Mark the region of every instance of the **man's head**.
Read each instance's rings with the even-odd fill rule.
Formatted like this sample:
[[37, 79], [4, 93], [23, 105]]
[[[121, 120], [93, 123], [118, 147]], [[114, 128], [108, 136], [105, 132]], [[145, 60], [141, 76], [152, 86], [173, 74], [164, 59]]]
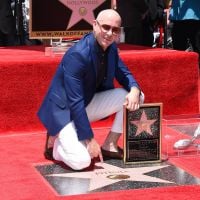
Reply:
[[97, 17], [95, 21], [94, 19], [93, 26], [93, 28], [94, 34], [97, 40], [100, 45], [104, 50], [109, 46], [118, 38], [120, 33], [121, 19], [120, 15], [115, 11], [111, 9], [107, 9], [100, 12]]

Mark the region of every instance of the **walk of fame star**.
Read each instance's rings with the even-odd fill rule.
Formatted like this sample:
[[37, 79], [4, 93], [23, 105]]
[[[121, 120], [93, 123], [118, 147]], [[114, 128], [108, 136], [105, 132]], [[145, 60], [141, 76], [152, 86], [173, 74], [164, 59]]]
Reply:
[[152, 135], [153, 135], [152, 131], [151, 130], [151, 126], [156, 120], [157, 119], [149, 120], [151, 119], [147, 119], [147, 116], [144, 110], [143, 109], [142, 114], [140, 120], [135, 120], [129, 121], [133, 124], [137, 126], [137, 130], [135, 136], [137, 136], [141, 134], [141, 133], [145, 131], [147, 134]]
[[162, 179], [146, 175], [144, 174], [155, 170], [163, 169], [162, 168], [168, 167], [168, 165], [158, 166], [143, 167], [137, 168], [122, 168], [105, 163], [97, 163], [94, 165], [98, 168], [91, 171], [85, 172], [67, 173], [55, 174], [49, 175], [47, 176], [59, 177], [76, 178], [85, 179], [89, 179], [90, 181], [88, 191], [91, 191], [117, 182], [121, 181], [125, 179], [127, 181], [138, 181], [162, 183], [174, 183], [169, 181]]
[[72, 11], [72, 15], [68, 24], [67, 29], [67, 30], [77, 23], [82, 19], [83, 19], [87, 22], [92, 25], [93, 20], [95, 19], [94, 15], [93, 10], [102, 4], [106, 0], [90, 1], [83, 1], [79, 0], [75, 1], [69, 0], [57, 0], [59, 1], [68, 8], [70, 8]]
[[189, 174], [185, 171], [167, 162], [158, 163], [133, 165], [134, 164], [124, 165], [123, 161], [111, 159], [103, 162], [105, 163], [97, 163], [89, 169], [81, 171], [74, 171], [67, 167], [60, 164], [49, 164], [45, 165], [41, 164], [36, 166], [37, 171], [41, 174], [50, 185], [56, 191], [58, 195], [76, 195], [92, 193], [99, 192], [105, 192], [123, 190], [138, 189], [153, 188], [158, 187], [188, 185], [200, 185], [200, 179]]

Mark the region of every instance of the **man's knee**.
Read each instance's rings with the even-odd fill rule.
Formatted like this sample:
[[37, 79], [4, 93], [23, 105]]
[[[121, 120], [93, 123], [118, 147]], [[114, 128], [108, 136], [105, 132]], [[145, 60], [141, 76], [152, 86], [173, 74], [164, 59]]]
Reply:
[[[53, 156], [55, 160], [63, 161], [65, 164], [75, 170], [80, 170], [88, 167], [91, 163], [91, 158], [86, 148], [81, 145], [82, 144], [76, 145], [66, 145], [63, 140], [59, 138], [58, 140], [58, 137], [55, 141], [53, 151]], [[74, 146], [75, 146], [77, 147], [75, 149]]]
[[123, 88], [116, 88], [116, 90], [117, 90], [119, 94], [117, 95], [122, 94], [120, 95], [125, 97], [128, 93], [124, 88]]
[[87, 156], [87, 157], [78, 158], [74, 158], [70, 160], [69, 161], [67, 164], [69, 166], [74, 170], [81, 170], [86, 168], [90, 166], [91, 162], [91, 158]]
[[124, 88], [115, 88], [116, 93], [115, 96], [117, 96], [117, 102], [120, 104], [118, 105], [123, 105], [125, 100], [125, 98], [128, 93]]

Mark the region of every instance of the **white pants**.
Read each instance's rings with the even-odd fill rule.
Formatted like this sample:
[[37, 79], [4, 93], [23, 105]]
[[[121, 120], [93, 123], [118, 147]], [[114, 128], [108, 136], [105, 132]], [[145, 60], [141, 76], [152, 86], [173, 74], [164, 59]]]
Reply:
[[[78, 140], [75, 126], [73, 121], [65, 126], [60, 132], [57, 137], [54, 144], [53, 152], [53, 156], [55, 160], [63, 161], [67, 165], [73, 169], [78, 170], [83, 169], [89, 166], [91, 162], [91, 159], [84, 142]], [[95, 94], [95, 95], [89, 105], [87, 106], [86, 111], [90, 122], [96, 121], [104, 118], [114, 113], [116, 113], [114, 121], [110, 131], [115, 132], [121, 134], [123, 130], [123, 104], [125, 100], [125, 96], [127, 95], [127, 91], [121, 88], [114, 88], [116, 89], [109, 90]], [[143, 103], [144, 97], [143, 95], [141, 100]]]

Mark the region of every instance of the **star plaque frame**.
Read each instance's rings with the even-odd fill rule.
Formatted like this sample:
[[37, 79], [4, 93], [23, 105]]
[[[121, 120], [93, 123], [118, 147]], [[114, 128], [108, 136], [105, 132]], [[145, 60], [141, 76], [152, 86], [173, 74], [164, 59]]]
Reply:
[[153, 162], [161, 162], [161, 131], [162, 107], [163, 107], [162, 103], [155, 103], [151, 104], [142, 104], [138, 110], [132, 111], [128, 111], [124, 106], [124, 162], [125, 164]]
[[102, 10], [106, 9], [111, 8], [111, 0], [86, 1], [78, 0], [30, 0], [30, 9], [29, 13], [30, 17], [29, 24], [29, 28], [30, 38], [49, 39], [65, 38], [68, 39], [80, 39], [84, 35], [92, 31], [93, 20], [95, 19], [98, 13]]

